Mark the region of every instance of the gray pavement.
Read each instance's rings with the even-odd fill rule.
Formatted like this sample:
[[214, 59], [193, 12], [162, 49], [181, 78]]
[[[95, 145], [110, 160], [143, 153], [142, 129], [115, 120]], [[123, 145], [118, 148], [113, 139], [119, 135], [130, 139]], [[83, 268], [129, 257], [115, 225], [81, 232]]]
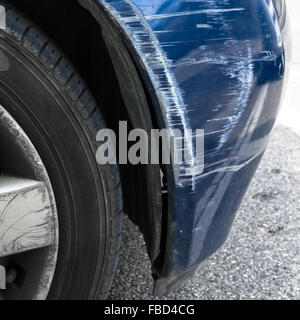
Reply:
[[[300, 299], [300, 42], [299, 38], [300, 30], [300, 0], [287, 0], [290, 10], [290, 21], [294, 36], [294, 53], [289, 84], [284, 104], [266, 154], [239, 212], [231, 234], [226, 244], [212, 257], [201, 266], [195, 278], [182, 289], [176, 291], [164, 299], [191, 300], [214, 299]], [[142, 236], [126, 217], [124, 223], [123, 242], [119, 264], [117, 272], [109, 299], [154, 299], [151, 294], [153, 282], [151, 276], [151, 269]]]

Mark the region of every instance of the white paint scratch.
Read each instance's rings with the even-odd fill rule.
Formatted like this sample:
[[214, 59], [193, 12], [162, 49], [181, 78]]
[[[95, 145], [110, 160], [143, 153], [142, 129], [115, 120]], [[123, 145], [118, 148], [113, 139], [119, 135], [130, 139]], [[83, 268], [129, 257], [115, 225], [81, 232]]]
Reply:
[[242, 8], [233, 8], [231, 9], [209, 9], [190, 11], [178, 12], [174, 13], [162, 14], [148, 15], [144, 17], [148, 20], [166, 19], [165, 18], [177, 17], [194, 15], [205, 14], [216, 14], [232, 12], [237, 11], [243, 11], [246, 9]]

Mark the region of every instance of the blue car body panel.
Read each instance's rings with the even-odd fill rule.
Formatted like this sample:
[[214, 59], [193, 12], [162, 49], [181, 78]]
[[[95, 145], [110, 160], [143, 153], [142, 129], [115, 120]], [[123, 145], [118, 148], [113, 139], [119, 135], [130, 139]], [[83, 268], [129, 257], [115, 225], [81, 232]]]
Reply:
[[[170, 165], [168, 171], [169, 205], [167, 233], [161, 270], [156, 275], [156, 295], [164, 294], [190, 276], [198, 265], [217, 250], [226, 240], [238, 209], [265, 150], [278, 112], [286, 70], [287, 34], [285, 4], [279, 0], [135, 0], [94, 0], [117, 25], [144, 79], [154, 106], [159, 125], [163, 128], [180, 129], [184, 132], [189, 129], [205, 129], [205, 155], [204, 168], [192, 162], [185, 163], [177, 168]], [[193, 153], [194, 146], [191, 144], [189, 152]]]

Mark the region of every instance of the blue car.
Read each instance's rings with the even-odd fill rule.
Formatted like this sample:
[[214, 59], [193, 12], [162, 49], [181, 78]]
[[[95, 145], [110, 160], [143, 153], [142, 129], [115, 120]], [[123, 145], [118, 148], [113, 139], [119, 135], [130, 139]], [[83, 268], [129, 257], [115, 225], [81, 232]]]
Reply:
[[[238, 209], [266, 149], [278, 112], [286, 81], [290, 52], [290, 41], [285, 0], [22, 0], [0, 1], [0, 300], [39, 299], [65, 300], [107, 299], [116, 268], [122, 233], [122, 218], [125, 213], [139, 227], [144, 237], [151, 262], [154, 282], [154, 295], [160, 297], [181, 286], [193, 276], [200, 264], [218, 250], [226, 241]], [[165, 152], [161, 132], [168, 132], [169, 143], [174, 147], [179, 140], [175, 132], [182, 134], [180, 147], [166, 157], [150, 155], [148, 149]], [[148, 138], [160, 132], [155, 144]], [[181, 161], [173, 161], [177, 156], [185, 154]]]

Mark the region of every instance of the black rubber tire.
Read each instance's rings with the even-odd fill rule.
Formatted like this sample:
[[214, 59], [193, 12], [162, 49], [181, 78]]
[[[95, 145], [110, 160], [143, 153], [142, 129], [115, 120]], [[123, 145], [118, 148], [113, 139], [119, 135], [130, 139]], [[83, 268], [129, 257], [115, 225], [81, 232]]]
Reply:
[[[110, 165], [101, 166], [96, 163], [96, 152], [97, 148], [96, 135], [99, 130], [105, 128], [105, 123], [101, 115], [100, 110], [83, 80], [70, 62], [50, 39], [33, 23], [16, 9], [1, 0], [0, 4], [6, 8], [6, 30], [0, 30], [0, 103], [16, 120], [29, 137], [43, 160], [49, 175], [56, 198], [59, 218], [59, 254], [55, 275], [48, 299], [103, 299], [107, 297], [115, 271], [120, 245], [122, 218], [122, 194], [118, 167]], [[13, 171], [19, 168], [9, 168]]]

